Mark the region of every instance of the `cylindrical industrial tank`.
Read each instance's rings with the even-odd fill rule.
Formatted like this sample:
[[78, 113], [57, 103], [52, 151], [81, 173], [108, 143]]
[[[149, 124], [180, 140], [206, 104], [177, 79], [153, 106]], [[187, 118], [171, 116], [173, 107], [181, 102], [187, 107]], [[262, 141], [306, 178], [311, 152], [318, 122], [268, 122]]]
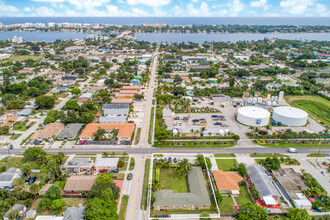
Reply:
[[270, 113], [266, 110], [262, 108], [258, 107], [250, 106], [246, 106], [248, 107], [242, 107], [238, 109], [237, 114], [237, 121], [238, 121], [243, 124], [250, 126], [263, 126], [268, 125], [270, 116]]
[[274, 109], [272, 118], [276, 121], [278, 121], [285, 125], [292, 126], [303, 126], [306, 124], [308, 116], [308, 114], [304, 111], [298, 108], [290, 107], [276, 107]]
[[279, 96], [278, 100], [281, 101], [282, 101], [284, 96], [284, 92], [282, 91], [279, 92]]
[[253, 99], [253, 104], [256, 104], [257, 102], [257, 98], [255, 96]]
[[260, 105], [262, 102], [262, 98], [260, 97], [259, 96], [257, 101]]

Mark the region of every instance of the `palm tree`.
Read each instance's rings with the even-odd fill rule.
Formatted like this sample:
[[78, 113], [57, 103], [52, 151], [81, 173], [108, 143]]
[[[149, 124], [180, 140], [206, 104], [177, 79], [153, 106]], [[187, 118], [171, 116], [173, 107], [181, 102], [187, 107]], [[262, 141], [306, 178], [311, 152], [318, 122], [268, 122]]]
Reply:
[[154, 178], [152, 182], [152, 190], [154, 191], [158, 191], [162, 189], [162, 185], [158, 179]]
[[116, 154], [116, 152], [114, 151], [111, 152], [111, 157], [114, 157]]
[[189, 173], [191, 166], [188, 162], [188, 160], [186, 159], [184, 159], [180, 162], [179, 162], [177, 167], [176, 170], [180, 175], [187, 175], [185, 174]]
[[109, 155], [109, 153], [107, 152], [103, 152], [102, 155], [103, 158], [107, 158]]

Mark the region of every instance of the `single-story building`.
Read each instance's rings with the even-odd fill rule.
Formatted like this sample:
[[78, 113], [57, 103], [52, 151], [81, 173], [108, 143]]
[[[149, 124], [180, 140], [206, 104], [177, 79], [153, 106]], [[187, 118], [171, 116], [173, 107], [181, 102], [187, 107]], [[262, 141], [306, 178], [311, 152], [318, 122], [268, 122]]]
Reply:
[[154, 209], [158, 211], [160, 210], [177, 209], [195, 210], [202, 209], [210, 209], [211, 203], [203, 174], [201, 167], [191, 167], [190, 171], [187, 178], [190, 192], [188, 193], [174, 193], [173, 190], [162, 190], [154, 192], [155, 201], [153, 204]]
[[232, 103], [232, 98], [229, 97], [229, 96], [221, 94], [212, 94], [211, 96], [210, 94], [211, 102], [215, 105], [231, 105]]
[[121, 109], [105, 109], [104, 112], [104, 116], [128, 116], [129, 110], [129, 108], [123, 108]]
[[119, 158], [101, 158], [97, 159], [94, 165], [97, 170], [101, 170], [102, 169], [107, 170], [116, 169], [117, 167], [117, 163], [118, 165]]
[[24, 216], [23, 215], [26, 210], [26, 206], [21, 204], [14, 204], [5, 214], [3, 217], [3, 220], [9, 220], [10, 218], [9, 219], [8, 215], [11, 211], [18, 210], [18, 211], [20, 215], [20, 216]]
[[120, 99], [114, 98], [116, 99], [112, 99], [111, 104], [129, 104], [133, 102], [133, 99]]
[[97, 176], [95, 175], [80, 175], [76, 176], [71, 176], [68, 178], [63, 191], [64, 194], [78, 194], [82, 191], [86, 191], [87, 192], [91, 190], [93, 183], [94, 185]]
[[134, 128], [134, 124], [132, 123], [89, 123], [91, 124], [87, 124], [85, 128], [79, 137], [80, 140], [93, 140], [94, 138], [94, 134], [99, 128], [104, 129], [107, 131], [114, 130], [119, 130], [117, 136], [118, 140], [121, 141], [130, 141]]
[[105, 104], [102, 106], [102, 110], [104, 111], [108, 109], [125, 109], [129, 110], [129, 104], [125, 104], [124, 103], [120, 104]]
[[37, 134], [36, 139], [40, 140], [51, 139], [55, 134], [55, 136], [64, 128], [64, 124], [62, 123], [49, 123], [45, 128], [38, 133]]
[[239, 195], [240, 192], [240, 188], [238, 184], [239, 182], [243, 181], [243, 179], [241, 175], [237, 172], [231, 171], [226, 172], [221, 170], [214, 170], [212, 171], [215, 182], [219, 192], [222, 193], [226, 193], [234, 195]]
[[30, 115], [31, 113], [32, 115], [32, 109], [24, 109], [14, 114], [14, 116], [21, 116], [26, 117]]
[[75, 158], [71, 160], [67, 160], [65, 164], [63, 165], [62, 170], [71, 171], [76, 172], [74, 173], [85, 172], [89, 172], [91, 168], [93, 165], [93, 160], [92, 160], [89, 158]]
[[63, 215], [63, 220], [82, 220], [86, 219], [84, 217], [85, 211], [85, 207], [67, 207]]
[[73, 123], [65, 125], [65, 127], [58, 133], [57, 138], [60, 139], [70, 140], [74, 139], [82, 128], [83, 126], [83, 124], [79, 123]]
[[20, 178], [22, 175], [22, 173], [20, 169], [13, 167], [11, 167], [4, 172], [0, 174], [0, 189], [9, 189], [13, 188], [13, 182], [16, 178]]
[[99, 120], [99, 123], [126, 123], [126, 117], [124, 116], [115, 116], [107, 117], [101, 116]]

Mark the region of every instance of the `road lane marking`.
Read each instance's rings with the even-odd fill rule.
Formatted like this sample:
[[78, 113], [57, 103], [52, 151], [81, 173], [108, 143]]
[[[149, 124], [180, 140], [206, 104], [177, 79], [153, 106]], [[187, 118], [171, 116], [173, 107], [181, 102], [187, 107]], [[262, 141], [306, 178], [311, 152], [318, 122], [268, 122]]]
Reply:
[[142, 160], [140, 159], [138, 170], [136, 184], [135, 190], [133, 203], [132, 212], [131, 220], [132, 220], [134, 215], [132, 214], [134, 214], [134, 210], [136, 197], [138, 185], [139, 176], [141, 163]]
[[180, 150], [182, 149], [178, 150], [169, 149], [167, 150], [159, 150], [162, 152], [171, 152], [175, 151], [173, 152], [178, 151], [180, 152], [185, 151], [193, 151], [196, 152], [194, 151], [202, 152], [207, 151], [218, 152], [222, 152], [227, 150], [213, 150], [207, 149], [209, 150], [194, 149], [186, 149], [182, 150], [184, 149]]

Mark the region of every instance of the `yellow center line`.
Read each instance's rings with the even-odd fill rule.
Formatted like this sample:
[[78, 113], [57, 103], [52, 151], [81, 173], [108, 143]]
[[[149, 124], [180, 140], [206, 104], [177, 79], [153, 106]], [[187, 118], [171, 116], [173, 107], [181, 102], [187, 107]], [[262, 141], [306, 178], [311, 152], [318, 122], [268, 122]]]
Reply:
[[134, 196], [132, 211], [132, 214], [131, 219], [133, 219], [134, 214], [134, 210], [136, 197], [138, 185], [139, 176], [141, 163], [142, 160], [140, 160], [138, 170], [136, 184]]

